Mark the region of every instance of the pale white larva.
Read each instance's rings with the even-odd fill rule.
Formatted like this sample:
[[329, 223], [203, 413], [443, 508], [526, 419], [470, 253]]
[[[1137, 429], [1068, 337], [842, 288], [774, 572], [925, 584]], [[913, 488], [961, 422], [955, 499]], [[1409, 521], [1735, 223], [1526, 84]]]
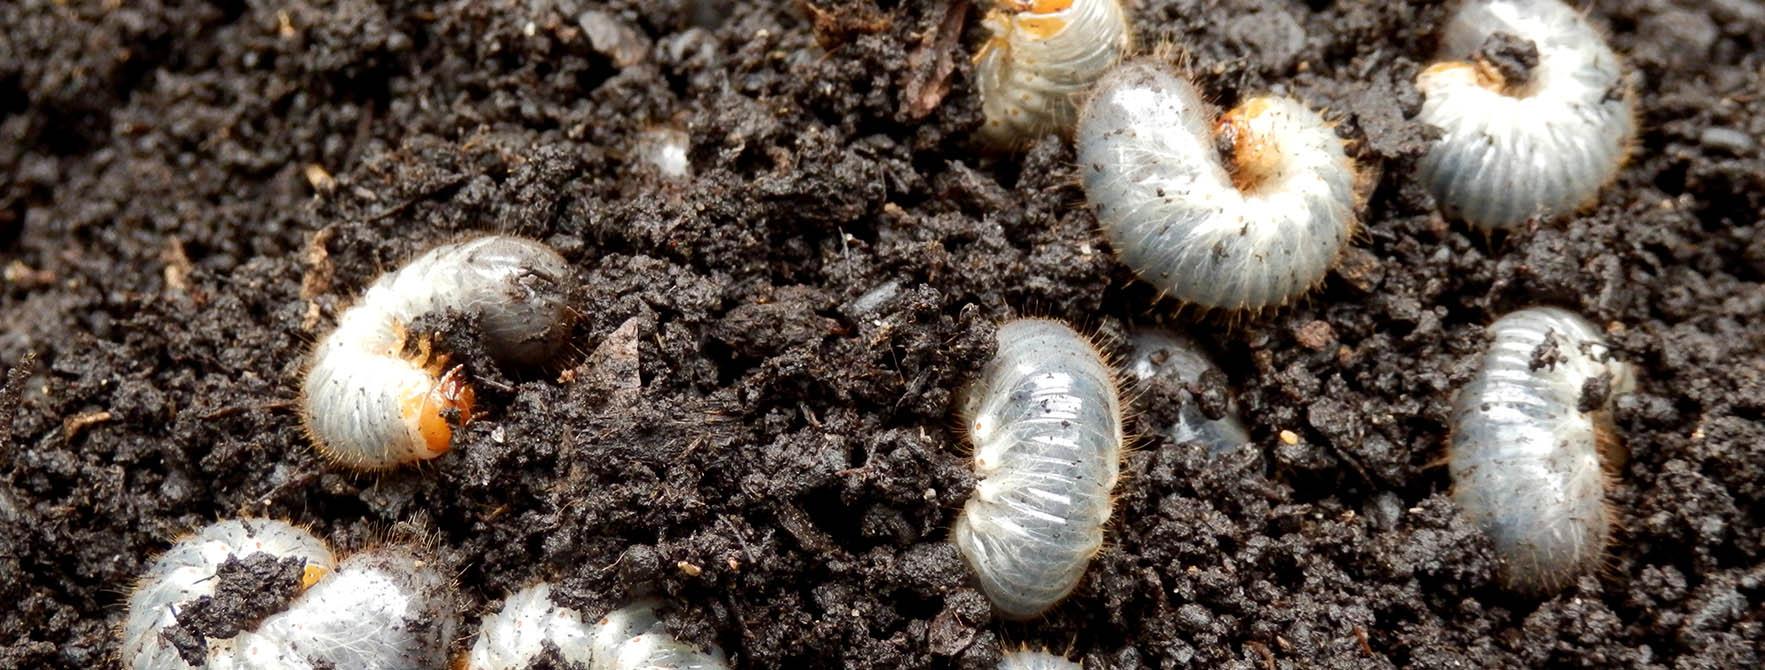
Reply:
[[558, 254], [540, 242], [516, 237], [492, 235], [436, 247], [372, 283], [359, 301], [342, 314], [335, 330], [317, 342], [303, 386], [303, 421], [315, 445], [332, 460], [362, 469], [380, 469], [438, 456], [450, 449], [453, 426], [449, 419], [470, 420], [475, 394], [458, 367], [448, 368], [446, 355], [432, 350], [429, 338], [406, 330], [419, 317], [452, 311], [476, 319], [483, 332], [485, 348], [501, 362], [527, 366], [545, 361], [560, 347], [570, 321], [566, 298], [571, 286], [570, 268]]
[[1081, 670], [1082, 666], [1061, 656], [1044, 651], [1024, 649], [1016, 651], [1006, 652], [1002, 656], [997, 670]]
[[706, 653], [666, 634], [655, 612], [658, 602], [643, 599], [612, 612], [593, 624], [584, 622], [579, 611], [554, 604], [550, 599], [551, 585], [541, 582], [510, 595], [500, 610], [484, 619], [477, 639], [466, 658], [463, 670], [525, 670], [549, 647], [555, 649], [562, 661], [589, 670], [721, 670], [728, 667], [721, 651], [714, 647]]
[[1001, 325], [997, 332], [998, 351], [977, 380], [962, 392], [962, 414], [974, 452], [976, 488], [954, 526], [952, 538], [978, 577], [983, 590], [1003, 616], [1015, 619], [1030, 618], [1050, 608], [1074, 589], [1103, 541], [1103, 527], [1110, 517], [1123, 447], [1122, 410], [1115, 373], [1089, 340], [1062, 323], [1041, 319], [1018, 319]]
[[[1219, 370], [1195, 341], [1189, 338], [1158, 330], [1139, 330], [1131, 336], [1131, 350], [1127, 370], [1143, 383], [1159, 376], [1184, 385], [1198, 384], [1205, 373]], [[1228, 401], [1226, 414], [1217, 419], [1209, 418], [1192, 398], [1180, 407], [1175, 422], [1170, 425], [1168, 433], [1174, 443], [1196, 442], [1207, 446], [1210, 454], [1221, 454], [1250, 442], [1250, 437], [1237, 413], [1235, 404]]]
[[1068, 133], [1077, 115], [1077, 99], [1129, 50], [1132, 40], [1127, 17], [1120, 0], [995, 0], [984, 22], [993, 35], [977, 55], [977, 85], [986, 119], [980, 134], [985, 141], [1000, 146], [1020, 144], [1051, 132]]
[[[450, 583], [406, 547], [390, 546], [359, 552], [337, 563], [324, 544], [302, 529], [275, 520], [245, 519], [222, 521], [178, 542], [158, 559], [133, 592], [122, 631], [121, 657], [125, 666], [135, 670], [317, 670], [331, 668], [357, 668], [363, 670], [414, 670], [442, 667], [457, 624]], [[237, 622], [245, 626], [226, 638], [180, 635], [180, 616], [192, 617], [202, 600], [217, 593], [217, 572], [229, 557], [243, 560], [259, 553], [304, 561], [298, 593], [281, 608], [258, 621]]]
[[1489, 327], [1493, 340], [1475, 377], [1456, 395], [1449, 461], [1455, 501], [1489, 537], [1501, 562], [1501, 579], [1509, 589], [1541, 593], [1559, 588], [1599, 561], [1614, 521], [1605, 498], [1606, 476], [1600, 457], [1616, 450], [1617, 440], [1609, 413], [1612, 396], [1630, 391], [1634, 383], [1630, 366], [1614, 359], [1596, 326], [1576, 315], [1557, 308], [1532, 308], [1509, 313]]
[[[1108, 239], [1121, 259], [1144, 280], [1184, 302], [1211, 308], [1254, 309], [1282, 304], [1320, 284], [1356, 229], [1354, 198], [1355, 168], [1328, 122], [1296, 101], [1271, 97], [1250, 98], [1223, 116], [1215, 129], [1212, 114], [1193, 84], [1158, 64], [1142, 61], [1125, 64], [1105, 76], [1081, 115], [1075, 141], [1086, 194]], [[1219, 152], [1229, 144], [1231, 158], [1223, 165]]]
[[1486, 230], [1516, 227], [1530, 218], [1567, 213], [1594, 200], [1625, 160], [1635, 134], [1635, 102], [1629, 81], [1623, 75], [1620, 59], [1578, 11], [1556, 0], [1469, 0], [1455, 14], [1441, 34], [1440, 61], [1422, 71], [1415, 83], [1426, 99], [1418, 120], [1443, 132], [1422, 162], [1420, 178], [1447, 214]]

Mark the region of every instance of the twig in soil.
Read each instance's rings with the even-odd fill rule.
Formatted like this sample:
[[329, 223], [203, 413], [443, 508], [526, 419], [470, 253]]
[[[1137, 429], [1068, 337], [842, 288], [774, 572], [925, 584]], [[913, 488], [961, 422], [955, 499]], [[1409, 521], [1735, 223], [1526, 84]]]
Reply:
[[12, 439], [12, 431], [14, 420], [19, 410], [24, 385], [34, 371], [36, 364], [36, 353], [30, 353], [25, 355], [19, 363], [7, 371], [4, 386], [0, 386], [0, 464], [10, 464], [15, 445]]
[[1266, 644], [1259, 641], [1247, 641], [1245, 646], [1260, 655], [1266, 670], [1275, 670], [1276, 666], [1276, 662], [1273, 654]]
[[903, 88], [905, 101], [904, 114], [911, 120], [920, 120], [935, 110], [950, 90], [949, 77], [955, 67], [954, 57], [970, 5], [969, 0], [948, 0], [943, 7], [943, 15], [937, 29], [926, 34], [917, 49], [910, 55], [907, 81]]
[[114, 420], [115, 415], [107, 409], [83, 413], [68, 419], [63, 424], [63, 436], [65, 441], [71, 443], [75, 437], [86, 429], [94, 425]]
[[261, 409], [273, 411], [288, 409], [294, 407], [295, 403], [291, 401], [273, 401], [246, 405], [236, 405], [219, 408], [203, 415], [200, 419], [207, 421], [234, 416], [248, 411]]
[[417, 203], [437, 197], [447, 191], [460, 187], [467, 180], [468, 175], [462, 173], [450, 176], [440, 183], [417, 195], [406, 199], [394, 205], [379, 213], [370, 215], [364, 218], [362, 222], [376, 222], [402, 213]]
[[718, 515], [719, 521], [728, 528], [742, 550], [750, 565], [757, 563], [757, 559], [737, 526], [731, 521], [727, 515]]
[[856, 35], [880, 33], [887, 30], [892, 24], [890, 17], [881, 14], [871, 8], [856, 7], [857, 3], [840, 3], [837, 9], [823, 9], [810, 0], [798, 0], [798, 4], [812, 19], [813, 31], [817, 44], [824, 49], [831, 50], [849, 41]]

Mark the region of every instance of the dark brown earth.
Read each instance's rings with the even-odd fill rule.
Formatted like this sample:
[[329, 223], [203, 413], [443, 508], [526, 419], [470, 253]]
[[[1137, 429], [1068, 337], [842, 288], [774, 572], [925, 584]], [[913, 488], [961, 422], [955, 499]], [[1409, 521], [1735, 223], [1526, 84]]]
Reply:
[[[1593, 13], [1638, 74], [1643, 129], [1631, 164], [1586, 214], [1492, 241], [1442, 220], [1411, 178], [1424, 136], [1409, 120], [1421, 100], [1411, 84], [1447, 8], [1443, 4], [1144, 1], [1134, 10], [1143, 45], [1174, 44], [1220, 102], [1275, 88], [1327, 109], [1363, 164], [1380, 171], [1359, 245], [1313, 298], [1293, 308], [1231, 319], [1177, 313], [1112, 260], [1076, 187], [1071, 147], [1049, 138], [1018, 157], [984, 157], [966, 141], [979, 121], [967, 57], [983, 30], [945, 3], [745, 1], [724, 13], [691, 0], [377, 2], [20, 2], [0, 3], [0, 368], [0, 667], [110, 668], [129, 583], [177, 534], [236, 514], [292, 518], [347, 548], [423, 531], [459, 582], [466, 630], [505, 593], [540, 577], [560, 580], [564, 600], [597, 614], [648, 588], [680, 605], [669, 620], [682, 637], [721, 644], [743, 667], [989, 668], [1004, 645], [1047, 645], [1099, 667], [1759, 667], [1765, 652], [1765, 159], [1765, 9], [1745, 0], [1599, 2]], [[1098, 331], [1114, 352], [1131, 326], [1188, 325], [1214, 344], [1259, 448], [1211, 461], [1203, 448], [1147, 438], [1129, 458], [1109, 542], [1077, 593], [1042, 622], [998, 623], [944, 535], [973, 484], [949, 400], [990, 354], [992, 323], [1019, 313], [1059, 317]], [[445, 338], [471, 367], [486, 415], [456, 436], [455, 451], [422, 467], [366, 476], [327, 466], [308, 444], [292, 406], [307, 346], [374, 275], [436, 242], [487, 229], [533, 236], [555, 245], [581, 272], [576, 349], [552, 370], [498, 370], [458, 328]], [[1611, 496], [1626, 523], [1603, 571], [1543, 600], [1501, 592], [1489, 548], [1451, 504], [1442, 459], [1450, 393], [1469, 376], [1492, 318], [1534, 302], [1565, 305], [1607, 325], [1644, 380], [1616, 414], [1632, 456]], [[663, 126], [690, 133], [693, 177], [669, 181], [640, 158], [641, 133]], [[596, 45], [576, 17], [596, 6], [622, 27]], [[1141, 416], [1169, 416], [1178, 393], [1146, 393]], [[941, 100], [939, 63], [955, 66]]]

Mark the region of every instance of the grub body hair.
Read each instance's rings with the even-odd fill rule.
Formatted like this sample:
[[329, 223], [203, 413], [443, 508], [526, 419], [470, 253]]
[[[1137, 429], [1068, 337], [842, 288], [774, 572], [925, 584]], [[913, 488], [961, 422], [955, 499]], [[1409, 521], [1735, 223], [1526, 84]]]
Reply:
[[977, 87], [981, 96], [985, 122], [981, 130], [982, 139], [996, 146], [1009, 146], [1032, 141], [1049, 132], [1069, 133], [1076, 117], [1078, 101], [1086, 90], [1128, 51], [1133, 40], [1121, 0], [996, 0], [984, 22], [993, 35], [977, 56]]
[[[242, 519], [218, 522], [178, 542], [157, 560], [132, 593], [123, 629], [122, 662], [131, 670], [306, 670], [353, 668], [364, 670], [423, 670], [444, 665], [457, 622], [451, 584], [410, 549], [394, 545], [361, 552], [337, 562], [323, 543], [304, 530], [276, 520]], [[192, 666], [161, 633], [178, 624], [179, 612], [216, 591], [215, 572], [228, 557], [243, 558], [261, 552], [280, 558], [297, 557], [305, 561], [301, 593], [279, 610], [230, 638], [207, 640], [203, 666]]]
[[414, 356], [408, 353], [409, 324], [422, 316], [452, 311], [478, 319], [488, 351], [500, 361], [526, 366], [546, 361], [561, 344], [570, 320], [566, 297], [571, 286], [570, 268], [558, 254], [542, 243], [517, 237], [490, 235], [434, 248], [373, 282], [358, 302], [342, 313], [336, 329], [317, 342], [304, 383], [301, 406], [305, 425], [318, 448], [334, 461], [364, 469], [381, 469], [445, 454], [451, 443], [450, 412], [469, 419], [474, 394], [458, 370], [445, 368], [445, 355], [426, 351]]
[[[1611, 398], [1634, 387], [1631, 366], [1613, 359], [1601, 333], [1582, 317], [1558, 308], [1530, 308], [1507, 314], [1489, 327], [1493, 340], [1477, 373], [1455, 398], [1449, 460], [1454, 500], [1490, 539], [1500, 560], [1503, 585], [1524, 593], [1556, 590], [1599, 562], [1615, 521], [1606, 501], [1606, 475], [1600, 452], [1616, 443], [1609, 414]], [[1589, 381], [1607, 377], [1609, 393], [1596, 408], [1584, 412], [1581, 402]]]
[[973, 447], [978, 484], [953, 529], [952, 538], [976, 574], [983, 589], [1003, 616], [1020, 620], [1044, 612], [1074, 590], [1103, 541], [1103, 528], [1111, 515], [1112, 495], [1124, 447], [1122, 407], [1113, 370], [1087, 339], [1064, 324], [1044, 319], [1017, 319], [998, 327], [998, 350], [977, 381], [963, 391], [961, 415]]
[[[1635, 137], [1635, 96], [1617, 55], [1578, 11], [1556, 0], [1469, 0], [1459, 9], [1442, 31], [1439, 60], [1417, 76], [1416, 84], [1426, 100], [1417, 120], [1442, 131], [1421, 164], [1420, 178], [1446, 214], [1485, 231], [1515, 227], [1534, 217], [1548, 218], [1594, 202], [1601, 188], [1613, 180]], [[1523, 82], [1511, 80], [1478, 54], [1498, 33], [1528, 41], [1537, 49], [1537, 61]]]
[[567, 663], [578, 664], [587, 670], [723, 670], [728, 667], [720, 650], [704, 652], [667, 635], [655, 613], [658, 603], [652, 600], [640, 600], [612, 612], [593, 624], [585, 623], [578, 611], [556, 605], [550, 599], [551, 585], [541, 582], [510, 595], [500, 610], [484, 619], [477, 639], [466, 658], [464, 670], [523, 670], [543, 652], [548, 642]]
[[[1159, 64], [1138, 60], [1118, 67], [1101, 81], [1081, 117], [1074, 139], [1086, 195], [1118, 256], [1143, 279], [1180, 301], [1209, 308], [1256, 309], [1283, 304], [1319, 285], [1356, 230], [1354, 207], [1355, 168], [1328, 122], [1296, 101], [1265, 96], [1248, 99], [1221, 118], [1216, 131], [1212, 114], [1194, 85]], [[1222, 163], [1219, 147], [1222, 137], [1231, 145], [1231, 160]]]

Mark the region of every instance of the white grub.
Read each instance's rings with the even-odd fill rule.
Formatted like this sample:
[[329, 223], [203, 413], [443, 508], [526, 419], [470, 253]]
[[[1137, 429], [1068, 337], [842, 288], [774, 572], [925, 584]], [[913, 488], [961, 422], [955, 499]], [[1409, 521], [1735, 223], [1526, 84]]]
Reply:
[[1121, 0], [994, 0], [984, 22], [993, 35], [977, 55], [977, 88], [981, 96], [985, 120], [980, 137], [991, 145], [1008, 147], [1025, 144], [1051, 132], [1069, 133], [1076, 117], [1078, 100], [1086, 90], [1128, 51], [1133, 40]]
[[[122, 664], [134, 670], [243, 670], [357, 668], [364, 670], [415, 670], [442, 667], [457, 625], [451, 584], [408, 548], [388, 546], [357, 553], [337, 563], [325, 545], [304, 530], [279, 521], [248, 519], [222, 521], [178, 542], [157, 560], [133, 591], [123, 629]], [[276, 612], [230, 638], [206, 640], [206, 653], [191, 665], [162, 634], [178, 625], [179, 613], [216, 590], [215, 573], [228, 557], [245, 558], [260, 552], [280, 558], [297, 557], [305, 562], [301, 584], [302, 592]]]
[[1002, 654], [997, 670], [1081, 670], [1082, 666], [1078, 663], [1047, 651], [1023, 649]]
[[[1080, 118], [1075, 142], [1086, 194], [1105, 233], [1120, 258], [1144, 280], [1180, 301], [1208, 308], [1255, 309], [1281, 305], [1320, 284], [1356, 230], [1354, 202], [1355, 168], [1329, 123], [1293, 99], [1252, 97], [1214, 122], [1213, 114], [1194, 85], [1156, 62], [1138, 61], [1122, 65], [1104, 77]], [[1222, 147], [1231, 155], [1222, 164]]]
[[[1193, 339], [1161, 330], [1146, 329], [1133, 332], [1127, 370], [1143, 383], [1161, 376], [1183, 386], [1198, 384], [1205, 373], [1220, 370]], [[1175, 422], [1166, 430], [1172, 441], [1179, 444], [1193, 442], [1205, 445], [1211, 454], [1220, 455], [1250, 442], [1250, 437], [1238, 415], [1235, 403], [1229, 403], [1226, 414], [1218, 419], [1210, 419], [1191, 398], [1180, 407]]]
[[1553, 592], [1598, 563], [1615, 522], [1605, 496], [1607, 474], [1600, 457], [1620, 452], [1609, 412], [1612, 398], [1634, 387], [1631, 366], [1614, 360], [1597, 327], [1577, 315], [1557, 308], [1530, 308], [1507, 314], [1489, 327], [1493, 340], [1476, 375], [1456, 396], [1449, 459], [1455, 501], [1490, 539], [1501, 562], [1501, 579], [1506, 587], [1521, 592]]
[[541, 582], [510, 595], [500, 610], [484, 619], [477, 639], [465, 660], [464, 670], [524, 670], [549, 646], [555, 648], [563, 661], [591, 670], [719, 670], [728, 667], [720, 650], [713, 648], [706, 653], [666, 635], [655, 613], [657, 602], [643, 599], [610, 613], [594, 624], [585, 623], [579, 611], [559, 606], [550, 601], [551, 585]]
[[[1534, 218], [1547, 218], [1591, 204], [1625, 161], [1636, 131], [1634, 94], [1617, 55], [1579, 12], [1557, 0], [1471, 0], [1462, 5], [1442, 31], [1439, 61], [1421, 72], [1415, 83], [1426, 99], [1418, 120], [1443, 133], [1422, 162], [1420, 178], [1447, 215], [1484, 230], [1512, 228]], [[1529, 67], [1529, 48], [1536, 48], [1536, 63]]]
[[997, 352], [976, 381], [962, 393], [962, 417], [972, 444], [978, 482], [951, 534], [996, 609], [1007, 618], [1022, 619], [1041, 614], [1069, 594], [1077, 585], [1103, 541], [1103, 527], [1110, 517], [1123, 448], [1122, 405], [1114, 372], [1089, 340], [1062, 323], [1041, 319], [1018, 319], [999, 326]]
[[532, 365], [547, 361], [562, 343], [570, 322], [567, 299], [572, 273], [563, 258], [542, 243], [517, 237], [491, 235], [436, 247], [375, 281], [356, 304], [342, 314], [336, 328], [317, 343], [303, 387], [302, 412], [307, 431], [320, 451], [336, 462], [362, 469], [381, 469], [438, 456], [450, 449], [453, 425], [470, 419], [475, 394], [458, 367], [448, 368], [446, 355], [431, 350], [429, 339], [418, 336], [412, 353], [408, 324], [425, 315], [452, 312], [477, 318], [487, 350], [502, 363]]

